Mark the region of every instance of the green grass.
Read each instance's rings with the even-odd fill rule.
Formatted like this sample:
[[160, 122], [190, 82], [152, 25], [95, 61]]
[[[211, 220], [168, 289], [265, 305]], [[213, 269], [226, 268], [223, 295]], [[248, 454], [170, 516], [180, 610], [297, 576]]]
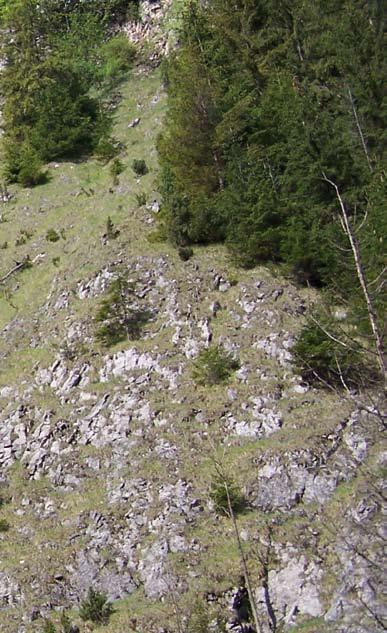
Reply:
[[[51, 169], [49, 183], [35, 188], [24, 190], [14, 186], [10, 188], [15, 197], [7, 208], [7, 222], [0, 224], [0, 243], [7, 239], [9, 247], [1, 253], [0, 276], [12, 269], [15, 259], [20, 260], [28, 254], [32, 260], [38, 255], [44, 255], [31, 269], [16, 273], [8, 279], [0, 294], [0, 331], [15, 318], [22, 316], [26, 325], [18, 339], [6, 338], [3, 346], [9, 357], [2, 365], [3, 371], [0, 384], [5, 384], [32, 370], [38, 359], [46, 366], [53, 350], [20, 349], [24, 344], [28, 345], [34, 334], [32, 320], [39, 313], [43, 325], [45, 320], [45, 303], [51, 290], [76, 291], [76, 280], [90, 277], [114, 256], [113, 248], [117, 253], [124, 249], [139, 255], [153, 250], [145, 238], [147, 231], [137, 205], [136, 194], [142, 190], [150, 201], [156, 196], [155, 186], [157, 158], [155, 149], [148, 151], [154, 144], [165, 106], [165, 98], [160, 91], [159, 71], [146, 75], [132, 76], [122, 90], [123, 98], [116, 115], [115, 136], [127, 145], [122, 157], [123, 162], [129, 165], [134, 156], [145, 156], [151, 171], [138, 184], [131, 168], [120, 175], [120, 185], [110, 193], [111, 182], [109, 167], [92, 160], [77, 164], [64, 162]], [[121, 237], [107, 248], [102, 246], [100, 238], [105, 230], [108, 215], [121, 231]], [[67, 310], [55, 314], [56, 336], [59, 343], [65, 332], [65, 319]], [[22, 226], [34, 234], [25, 244], [19, 247], [13, 246]], [[63, 230], [66, 238], [53, 243], [46, 240], [47, 231], [53, 228], [59, 233]], [[75, 302], [74, 306], [81, 318], [90, 317], [84, 302]], [[137, 115], [141, 115], [141, 126], [128, 130], [128, 122]], [[82, 188], [95, 192], [89, 197], [82, 192]], [[157, 103], [151, 103], [156, 93], [161, 95]], [[59, 256], [59, 262], [56, 267], [51, 261]], [[49, 329], [53, 329], [53, 322], [48, 322]]]
[[312, 618], [299, 625], [293, 626], [289, 629], [289, 633], [327, 633], [337, 629], [328, 628], [331, 626], [322, 618]]
[[[127, 168], [119, 175], [119, 185], [113, 185], [109, 167], [93, 159], [78, 163], [64, 162], [51, 169], [51, 181], [30, 191], [11, 186], [15, 199], [6, 206], [8, 221], [0, 224], [0, 244], [7, 239], [9, 248], [1, 251], [0, 278], [23, 256], [45, 254], [32, 268], [11, 276], [0, 293], [0, 330], [9, 325], [1, 340], [0, 385], [16, 385], [22, 394], [38, 368], [48, 368], [65, 342], [70, 323], [81, 323], [86, 342], [74, 343], [75, 359], [66, 361], [69, 369], [86, 360], [92, 362], [91, 382], [82, 390], [99, 398], [104, 394], [130, 394], [132, 386], [126, 383], [126, 375], [101, 384], [98, 373], [108, 355], [131, 348], [161, 356], [161, 366], [185, 365], [177, 390], [160, 389], [151, 376], [150, 388], [144, 387], [143, 398], [168, 421], [165, 426], [143, 423], [134, 416], [129, 429], [138, 441], [133, 454], [126, 455], [118, 468], [112, 447], [78, 446], [67, 460], [82, 463], [90, 456], [100, 457], [102, 466], [98, 474], [84, 477], [78, 490], [65, 493], [55, 489], [46, 476], [37, 481], [27, 480], [23, 466], [17, 462], [8, 474], [13, 501], [0, 510], [11, 527], [0, 541], [0, 560], [7, 559], [6, 570], [28, 588], [32, 577], [39, 577], [39, 567], [58, 570], [86, 543], [83, 534], [70, 543], [79, 516], [94, 509], [107, 514], [117, 529], [125, 520], [126, 504], [108, 504], [105, 483], [112, 475], [103, 464], [106, 458], [117, 465], [117, 478], [145, 477], [150, 483], [156, 499], [146, 513], [151, 520], [164, 509], [156, 494], [161, 484], [184, 477], [193, 487], [193, 496], [201, 501], [204, 509], [198, 520], [183, 527], [187, 543], [195, 537], [203, 549], [172, 556], [169, 563], [185, 579], [189, 569], [189, 597], [209, 590], [224, 591], [235, 585], [240, 573], [240, 560], [230, 519], [216, 516], [208, 510], [209, 492], [215, 457], [232, 473], [242, 491], [257, 480], [256, 458], [323, 448], [321, 436], [330, 434], [351, 409], [347, 403], [338, 403], [335, 395], [310, 392], [301, 395], [293, 393], [292, 373], [252, 346], [275, 329], [294, 331], [301, 326], [300, 320], [278, 309], [269, 297], [255, 313], [255, 327], [238, 330], [236, 316], [245, 316], [239, 302], [260, 280], [264, 291], [280, 284], [290, 296], [296, 293], [308, 301], [313, 299], [313, 290], [297, 291], [282, 279], [273, 280], [273, 271], [263, 266], [250, 271], [235, 269], [222, 245], [196, 246], [194, 258], [184, 264], [168, 243], [151, 243], [147, 238], [156, 228], [146, 207], [140, 206], [137, 197], [144, 192], [148, 204], [158, 197], [156, 141], [167, 102], [160, 85], [160, 70], [134, 74], [120, 88], [123, 99], [115, 115], [114, 136], [126, 145], [119, 158]], [[124, 341], [104, 351], [95, 339], [95, 318], [102, 296], [78, 299], [78, 284], [93, 278], [104, 266], [117, 273], [126, 271], [127, 264], [144, 255], [154, 259], [162, 255], [167, 263], [166, 277], [176, 282], [180, 310], [193, 303], [197, 320], [208, 317], [212, 301], [219, 300], [222, 308], [211, 322], [214, 344], [225, 338], [234, 343], [241, 363], [249, 368], [249, 382], [245, 384], [232, 375], [229, 382], [210, 388], [192, 385], [192, 361], [170, 342], [176, 328], [164, 325], [163, 309], [166, 298], [160, 290], [160, 314], [147, 326], [148, 336], [136, 341]], [[241, 438], [226, 431], [225, 414], [240, 412], [240, 403], [250, 403], [250, 397], [274, 393], [280, 382], [286, 395], [271, 404], [282, 415], [283, 427], [268, 439]], [[175, 627], [170, 603], [148, 601], [141, 587], [131, 596], [115, 604], [116, 610], [104, 633], [123, 633], [131, 630], [131, 617], [139, 617], [139, 631]], [[94, 402], [78, 403], [78, 392], [70, 392], [67, 402], [47, 387], [25, 394], [35, 425], [39, 422], [39, 411], [52, 410], [53, 420], [66, 419], [73, 425]], [[53, 498], [58, 516], [41, 522], [27, 504], [25, 516], [13, 516], [25, 496], [35, 503], [47, 497]], [[290, 514], [282, 516], [276, 537], [283, 543], [298, 543], [305, 519]], [[278, 520], [278, 514], [249, 511], [238, 515], [238, 526], [257, 538], [265, 521]], [[341, 484], [327, 507], [335, 518], [352, 494], [352, 484]], [[154, 445], [161, 438], [177, 447], [178, 461], [154, 456]], [[0, 630], [13, 633], [18, 629], [11, 617], [26, 615], [21, 610], [4, 614], [0, 609]], [[223, 294], [213, 289], [214, 271], [238, 282]], [[104, 246], [101, 239], [109, 216], [121, 234]], [[132, 160], [145, 159], [150, 172], [138, 179], [131, 169]], [[294, 628], [294, 633], [324, 631], [317, 619]], [[167, 19], [172, 27], [176, 27], [183, 2], [176, 1]], [[54, 311], [52, 306], [62, 292], [69, 296], [69, 307]], [[33, 233], [25, 245], [14, 247], [22, 227]], [[45, 240], [49, 228], [66, 235], [55, 243]], [[32, 531], [31, 542], [17, 531], [28, 524]], [[236, 404], [230, 401], [226, 391], [231, 387], [237, 391]], [[27, 625], [27, 631], [41, 632], [40, 622]], [[129, 122], [140, 116], [140, 126], [128, 128]], [[141, 548], [155, 537], [145, 533]], [[331, 537], [323, 532], [321, 543], [329, 544]], [[195, 418], [195, 410], [203, 413], [204, 421]], [[201, 294], [196, 303], [192, 300], [197, 289]], [[5, 399], [0, 404], [12, 408], [12, 403]], [[265, 310], [272, 313], [274, 322], [264, 315]], [[20, 567], [19, 560], [26, 560], [26, 569]], [[311, 503], [306, 512], [317, 510]], [[144, 372], [133, 371], [133, 379]], [[245, 551], [253, 551], [249, 540]], [[60, 257], [56, 267], [51, 260]], [[67, 518], [71, 526], [62, 526]]]

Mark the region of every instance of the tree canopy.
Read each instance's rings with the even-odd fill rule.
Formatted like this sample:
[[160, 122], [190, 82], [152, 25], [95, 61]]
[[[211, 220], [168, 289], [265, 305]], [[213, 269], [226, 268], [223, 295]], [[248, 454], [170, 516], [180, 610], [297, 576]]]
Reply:
[[[386, 231], [386, 99], [385, 10], [378, 0], [214, 0], [204, 4], [198, 0], [187, 2], [179, 37], [180, 44], [164, 69], [170, 103], [159, 145], [165, 225], [170, 239], [178, 246], [224, 240], [237, 264], [248, 267], [268, 261], [281, 263], [299, 282], [329, 289], [331, 303], [347, 301], [357, 332], [369, 333], [370, 317], [359, 281], [360, 264], [380, 321], [383, 317], [383, 256]], [[355, 239], [359, 260], [356, 266], [346, 230], [342, 230], [339, 196]]]
[[107, 133], [109, 124], [101, 93], [101, 88], [105, 80], [126, 70], [129, 66], [132, 54], [128, 42], [119, 41], [121, 52], [118, 69], [116, 47], [107, 44], [109, 21], [123, 15], [131, 7], [137, 7], [138, 1], [107, 0], [30, 0], [1, 0], [0, 14], [3, 25], [2, 36], [3, 54], [6, 63], [1, 78], [1, 91], [3, 99], [5, 178], [29, 186], [37, 183], [42, 177], [42, 164], [54, 159], [81, 155], [94, 149], [103, 134]]
[[170, 237], [177, 243], [202, 242], [224, 239], [237, 260], [247, 266], [269, 259], [286, 262], [301, 280], [321, 285], [340, 267], [336, 250], [329, 245], [337, 240], [335, 196], [321, 177], [324, 172], [339, 184], [348, 206], [359, 214], [367, 208], [376, 220], [384, 183], [385, 99], [386, 62], [383, 56], [382, 11], [380, 3], [334, 0], [328, 2], [273, 0], [215, 0], [205, 5], [193, 0], [188, 4], [183, 17], [179, 48], [171, 58], [166, 70], [169, 98], [169, 108], [159, 146], [162, 173], [161, 182]]

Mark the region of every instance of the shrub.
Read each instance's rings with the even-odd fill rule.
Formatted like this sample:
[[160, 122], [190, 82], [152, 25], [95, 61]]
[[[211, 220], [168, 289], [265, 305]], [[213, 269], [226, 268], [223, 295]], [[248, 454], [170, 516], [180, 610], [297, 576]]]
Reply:
[[29, 231], [25, 229], [21, 229], [19, 237], [15, 240], [15, 246], [25, 245], [27, 241], [32, 237], [32, 233]]
[[89, 620], [98, 624], [107, 624], [114, 610], [112, 605], [108, 601], [106, 594], [95, 590], [90, 586], [86, 599], [81, 602], [79, 613], [80, 618], [85, 621]]
[[240, 366], [239, 362], [233, 355], [229, 353], [220, 345], [216, 345], [202, 351], [195, 362], [192, 374], [195, 381], [202, 386], [218, 384], [228, 379], [233, 371], [237, 370]]
[[182, 261], [187, 261], [193, 256], [194, 252], [192, 248], [187, 246], [180, 246], [178, 250], [178, 254], [179, 256]]
[[105, 43], [102, 50], [102, 54], [104, 61], [104, 65], [103, 72], [105, 79], [111, 82], [116, 83], [122, 79], [125, 73], [129, 71], [136, 55], [136, 46], [123, 34], [119, 34]]
[[61, 628], [61, 633], [79, 633], [79, 628], [75, 625], [72, 624], [70, 619], [66, 612], [62, 612], [60, 620]]
[[10, 529], [10, 525], [6, 519], [0, 519], [0, 532], [6, 532]]
[[133, 306], [133, 301], [135, 297], [133, 285], [128, 283], [124, 278], [120, 277], [112, 283], [107, 298], [103, 300], [96, 316], [96, 321], [101, 324], [97, 330], [96, 337], [104, 346], [108, 347], [127, 339], [134, 340], [139, 338], [143, 327], [150, 318], [152, 314], [147, 310], [142, 309]]
[[46, 240], [51, 242], [55, 242], [59, 241], [60, 237], [60, 235], [53, 229], [49, 229], [46, 234]]
[[147, 174], [149, 170], [144, 159], [134, 159], [132, 163], [132, 168], [135, 173], [139, 176], [142, 176]]
[[95, 155], [100, 162], [107, 164], [111, 160], [117, 156], [121, 149], [121, 145], [117, 140], [107, 136], [103, 135], [98, 142], [95, 151]]
[[42, 161], [39, 156], [37, 151], [33, 149], [30, 145], [24, 144], [20, 150], [20, 154], [15, 176], [10, 178], [12, 181], [16, 181], [24, 187], [32, 187], [46, 182], [47, 178], [47, 173], [42, 170]]
[[168, 238], [165, 224], [161, 222], [160, 222], [155, 230], [148, 233], [146, 237], [147, 241], [151, 244], [166, 242]]
[[218, 514], [224, 514], [229, 515], [229, 508], [227, 490], [230, 500], [230, 504], [233, 512], [236, 513], [241, 512], [244, 508], [246, 504], [244, 497], [235, 482], [229, 477], [217, 472], [212, 479], [209, 495], [214, 504], [215, 510]]
[[119, 158], [115, 158], [111, 164], [110, 167], [110, 173], [113, 179], [113, 184], [118, 184], [118, 176], [125, 170], [125, 166]]
[[187, 633], [207, 633], [210, 627], [210, 620], [207, 605], [202, 601], [197, 598], [192, 607], [189, 615], [187, 629]]
[[146, 196], [145, 192], [140, 192], [135, 195], [137, 203], [139, 207], [147, 205], [146, 204]]
[[106, 235], [108, 239], [115, 239], [119, 236], [120, 232], [119, 230], [115, 228], [113, 221], [112, 221], [110, 216], [109, 215], [106, 224]]
[[[372, 367], [367, 364], [365, 356], [361, 351], [355, 339], [349, 337], [345, 332], [340, 330], [337, 323], [324, 320], [320, 325], [314, 321], [310, 321], [302, 330], [292, 351], [293, 355], [293, 362], [304, 380], [310, 384], [321, 386], [325, 384], [336, 387], [343, 387], [343, 382], [351, 388], [357, 387], [373, 381], [376, 375]], [[329, 337], [324, 330], [330, 334]]]

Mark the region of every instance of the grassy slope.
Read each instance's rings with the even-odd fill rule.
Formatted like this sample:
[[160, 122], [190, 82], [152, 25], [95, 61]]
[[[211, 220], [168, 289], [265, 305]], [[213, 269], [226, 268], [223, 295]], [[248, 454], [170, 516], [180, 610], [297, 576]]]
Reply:
[[[118, 186], [112, 187], [109, 168], [91, 160], [78, 163], [62, 163], [50, 170], [51, 182], [31, 190], [11, 189], [14, 199], [1, 210], [7, 221], [0, 224], [0, 244], [7, 240], [9, 247], [0, 251], [0, 277], [27, 254], [33, 259], [41, 253], [44, 257], [30, 269], [11, 276], [0, 296], [0, 386], [29, 380], [37, 364], [47, 368], [61, 346], [68, 327], [68, 311], [58, 312], [53, 322], [46, 308], [48, 294], [70, 293], [71, 299], [71, 322], [81, 321], [90, 327], [90, 317], [96, 310], [96, 300], [80, 301], [75, 295], [79, 281], [89, 278], [113, 261], [130, 257], [162, 254], [170, 259], [180, 280], [182, 297], [188, 290], [184, 285], [184, 268], [168, 244], [150, 244], [146, 238], [154, 228], [150, 211], [138, 207], [136, 194], [145, 193], [148, 203], [157, 197], [157, 159], [155, 145], [166, 103], [161, 87], [159, 70], [150, 73], [136, 72], [122, 87], [122, 100], [116, 115], [115, 136], [127, 146], [121, 158], [126, 166]], [[0, 554], [5, 570], [9, 570], [23, 587], [40, 574], [42, 559], [46, 569], [60, 569], [71, 555], [66, 526], [53, 522], [43, 526], [31, 513], [17, 518], [13, 513], [23, 496], [39, 499], [47, 493], [59, 503], [63, 500], [45, 479], [27, 482], [16, 464], [11, 473], [11, 492], [15, 502], [3, 511], [13, 527], [11, 532], [0, 535]], [[222, 390], [198, 389], [191, 394], [189, 375], [185, 394], [186, 402], [164, 403], [161, 394], [153, 394], [153, 404], [162, 403], [176, 419], [166, 436], [180, 441], [182, 465], [179, 476], [196, 481], [198, 493], [205, 495], [213, 465], [212, 458], [223, 453], [222, 437], [223, 431], [219, 418], [222, 405]], [[250, 466], [257, 455], [315, 446], [318, 436], [331, 430], [347, 411], [346, 405], [337, 403], [334, 397], [326, 396], [323, 405], [318, 397], [308, 396], [281, 401], [287, 424], [272, 437], [258, 442], [238, 441], [228, 447], [227, 458], [241, 483], [254, 476]], [[189, 538], [198, 538], [206, 550], [192, 562], [191, 575], [192, 589], [183, 600], [182, 608], [187, 607], [195, 595], [203, 591], [227, 589], [239, 574], [239, 561], [230, 524], [226, 519], [210, 517], [188, 531]], [[173, 615], [171, 624], [171, 605], [148, 602], [140, 590], [116, 606], [117, 610], [108, 626], [103, 629], [106, 633], [123, 633], [127, 631], [133, 614], [143, 619], [144, 624], [177, 626]], [[222, 246], [197, 250], [196, 261], [207, 270], [214, 268], [239, 279], [239, 285], [230, 291], [227, 300], [232, 307], [242, 284], [251, 285], [258, 276], [269, 284], [274, 280], [268, 270], [250, 271], [234, 271]], [[61, 520], [75, 518], [80, 512], [105, 507], [102, 491], [90, 481], [83, 491], [67, 496]], [[194, 420], [184, 421], [183, 411], [204, 406], [212, 427], [211, 437], [204, 441]], [[214, 325], [214, 339], [233, 330], [235, 323], [232, 311], [224, 311]], [[257, 511], [241, 517], [239, 525], [252, 533], [267, 519]], [[302, 520], [293, 519], [282, 526], [284, 540], [296, 540], [304, 527]], [[109, 215], [120, 231], [119, 238], [105, 246], [100, 242]], [[151, 169], [148, 174], [139, 180], [130, 168], [133, 158], [144, 158]], [[253, 367], [265, 362], [246, 342], [243, 361]], [[13, 633], [18, 629], [9, 614], [0, 611], [0, 629], [6, 633]], [[150, 351], [156, 345], [168, 352], [166, 334], [160, 334], [158, 338], [138, 343]], [[148, 471], [149, 464], [144, 463], [136, 476], [164, 477], [163, 464], [156, 473]], [[43, 391], [37, 404], [43, 409], [56, 404], [50, 394]], [[64, 235], [57, 243], [47, 242], [45, 235], [51, 228]], [[284, 329], [291, 327], [294, 321], [283, 312], [279, 325]], [[24, 245], [14, 245], [23, 230], [31, 234]], [[184, 572], [187, 562], [176, 557], [171, 563]], [[241, 385], [238, 398], [249, 398], [249, 390]], [[136, 117], [141, 117], [140, 125], [132, 129], [127, 124]], [[27, 524], [30, 531], [26, 539], [18, 530]], [[262, 335], [269, 333], [272, 325], [262, 322]], [[55, 543], [60, 545], [47, 553], [46, 543]], [[332, 502], [332, 517], [339, 516], [340, 512]], [[32, 630], [41, 630], [41, 623], [29, 625]], [[99, 387], [94, 384], [90, 389], [97, 393]], [[84, 446], [84, 454], [92, 449]], [[254, 387], [259, 394], [259, 382]]]
[[[15, 318], [23, 321], [22, 339], [17, 341], [20, 356], [32, 331], [32, 319], [37, 313], [41, 313], [50, 289], [74, 290], [77, 280], [85, 279], [102, 268], [104, 264], [112, 259], [112, 246], [117, 252], [130, 249], [131, 254], [141, 254], [151, 249], [145, 239], [144, 222], [136, 201], [136, 194], [145, 192], [149, 202], [154, 198], [156, 186], [155, 177], [156, 158], [155, 139], [160, 126], [165, 100], [160, 88], [158, 71], [150, 76], [145, 74], [133, 77], [122, 87], [123, 99], [117, 115], [115, 135], [128, 146], [122, 158], [127, 170], [120, 176], [120, 186], [112, 187], [109, 167], [90, 160], [78, 164], [62, 163], [50, 170], [50, 183], [31, 190], [10, 189], [15, 198], [5, 206], [3, 215], [7, 221], [0, 224], [0, 243], [8, 241], [8, 248], [0, 251], [1, 275], [14, 267], [14, 260], [21, 260], [28, 254], [32, 260], [40, 253], [44, 257], [30, 269], [11, 276], [0, 298], [0, 325], [2, 329]], [[105, 231], [108, 215], [121, 230], [122, 237], [108, 248], [102, 247], [100, 238]], [[130, 168], [133, 158], [145, 158], [151, 171], [139, 180]], [[54, 244], [45, 239], [48, 229], [64, 232], [64, 237]], [[16, 352], [15, 348], [4, 336], [1, 353]], [[23, 245], [15, 246], [16, 242], [24, 229], [31, 235]], [[128, 123], [140, 115], [142, 123], [136, 128], [128, 130]], [[88, 197], [83, 191], [94, 192]]]
[[[50, 182], [30, 190], [22, 190], [17, 187], [10, 187], [13, 198], [1, 211], [4, 220], [0, 225], [0, 243], [8, 242], [8, 248], [0, 250], [0, 276], [5, 274], [28, 254], [32, 260], [38, 255], [44, 256], [30, 268], [12, 276], [0, 290], [0, 387], [29, 381], [37, 362], [48, 367], [63, 342], [66, 330], [68, 314], [59, 313], [53, 323], [47, 314], [46, 303], [50, 294], [70, 293], [72, 300], [71, 321], [84, 320], [93, 309], [88, 301], [82, 302], [73, 297], [79, 280], [86, 279], [117, 258], [155, 253], [158, 247], [150, 246], [145, 237], [152, 227], [148, 223], [151, 214], [137, 205], [136, 194], [145, 192], [148, 203], [156, 197], [156, 158], [155, 142], [165, 106], [165, 96], [161, 90], [159, 72], [148, 73], [138, 71], [122, 87], [122, 100], [116, 115], [115, 136], [127, 146], [121, 157], [126, 166], [118, 186], [112, 186], [109, 167], [92, 160], [77, 163], [62, 163], [50, 166]], [[38, 498], [45, 494], [56, 495], [51, 485], [44, 481], [28, 483], [15, 467], [10, 476], [10, 493], [16, 504], [6, 505], [2, 515], [12, 526], [11, 532], [0, 535], [1, 569], [13, 571], [27, 594], [31, 576], [38, 575], [41, 562], [36, 556], [39, 551], [45, 560], [44, 547], [48, 540], [64, 544], [67, 530], [56, 524], [42, 528], [32, 514], [18, 519], [12, 511], [22, 497]], [[76, 514], [99, 505], [98, 497], [100, 491], [94, 490], [91, 482], [90, 489], [68, 501], [65, 517], [71, 516], [72, 506]], [[100, 241], [109, 215], [121, 232], [120, 238], [105, 247]], [[150, 173], [139, 179], [130, 168], [133, 158], [145, 158]], [[2, 631], [16, 631], [16, 616], [0, 611], [0, 627]], [[39, 407], [58, 405], [50, 394], [42, 393], [37, 402]], [[46, 241], [46, 233], [51, 228], [64, 235], [57, 243]], [[32, 542], [16, 535], [26, 522], [33, 537]], [[141, 117], [141, 124], [132, 130], [128, 128], [129, 121]], [[24, 244], [15, 245], [23, 230], [29, 235]], [[68, 548], [64, 547], [60, 555], [63, 566], [69, 555]], [[53, 566], [61, 564], [54, 553]], [[8, 404], [6, 397], [1, 403], [4, 408]], [[20, 561], [27, 561], [24, 571]], [[94, 192], [88, 197], [83, 191]], [[163, 252], [170, 250], [163, 245]], [[22, 606], [20, 614], [26, 613]]]

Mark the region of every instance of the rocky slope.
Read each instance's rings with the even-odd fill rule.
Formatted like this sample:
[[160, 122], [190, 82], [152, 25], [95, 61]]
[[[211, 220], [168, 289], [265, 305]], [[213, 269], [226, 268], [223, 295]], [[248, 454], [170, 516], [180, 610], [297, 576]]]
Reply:
[[[83, 632], [90, 628], [78, 618], [78, 607], [90, 586], [106, 592], [116, 609], [105, 632], [199, 630], [194, 617], [198, 599], [208, 613], [211, 630], [231, 626], [235, 616], [231, 607], [243, 568], [232, 519], [215, 511], [212, 491], [220, 465], [245, 500], [244, 511], [237, 514], [237, 523], [252, 582], [262, 630], [361, 633], [385, 630], [381, 595], [383, 523], [381, 418], [375, 394], [351, 396], [305, 386], [292, 365], [292, 344], [314, 295], [265, 268], [248, 271], [234, 269], [222, 247], [198, 248], [186, 263], [165, 243], [155, 242], [155, 217], [158, 212], [156, 138], [166, 105], [158, 71], [138, 69], [123, 88], [114, 133], [126, 145], [121, 157], [128, 168], [113, 185], [107, 168], [95, 162], [52, 164], [50, 183], [30, 191], [11, 188], [12, 197], [2, 203], [0, 233], [1, 278], [28, 256], [34, 265], [11, 274], [0, 286], [0, 471], [1, 475], [0, 540], [0, 629], [6, 633], [42, 631], [45, 617], [57, 622], [64, 608]], [[134, 285], [134, 305], [150, 314], [140, 338], [105, 349], [96, 340], [96, 313], [113, 280], [121, 276]], [[218, 344], [238, 358], [239, 366], [226, 383], [199, 385], [192, 373], [200, 351]], [[130, 168], [133, 158], [145, 158], [151, 172], [139, 179]], [[120, 233], [114, 237], [105, 235], [108, 216]], [[55, 243], [47, 240], [48, 229], [55, 229], [60, 237]]]

